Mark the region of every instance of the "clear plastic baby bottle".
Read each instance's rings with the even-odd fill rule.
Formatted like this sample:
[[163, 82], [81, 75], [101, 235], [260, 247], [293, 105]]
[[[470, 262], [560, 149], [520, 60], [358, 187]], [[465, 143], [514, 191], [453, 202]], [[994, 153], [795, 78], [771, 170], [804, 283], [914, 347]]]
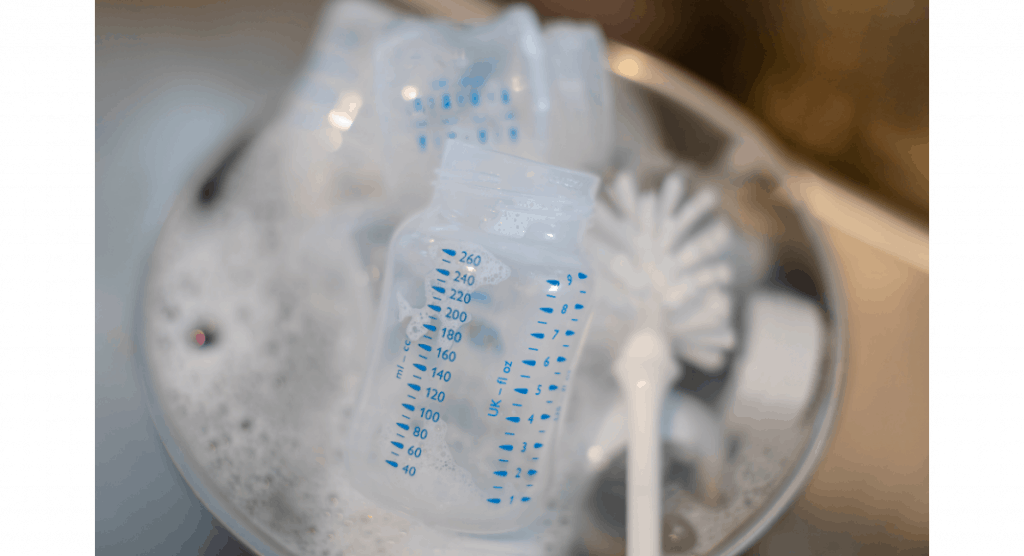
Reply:
[[428, 190], [419, 186], [438, 164], [447, 139], [454, 139], [537, 160], [543, 160], [547, 150], [550, 103], [542, 34], [536, 15], [528, 6], [512, 6], [498, 17], [481, 25], [457, 26], [442, 21], [408, 20], [395, 25], [381, 36], [374, 51], [376, 70], [375, 93], [382, 124], [386, 181], [393, 190], [404, 195], [426, 194], [422, 201], [429, 199]]
[[446, 145], [430, 205], [398, 228], [390, 247], [379, 316], [376, 343], [347, 445], [346, 462], [354, 482], [368, 497], [438, 526], [478, 533], [511, 531], [529, 524], [544, 507], [547, 494], [557, 488], [548, 479], [573, 368], [589, 322], [593, 281], [579, 249], [583, 226], [591, 211], [599, 178], [453, 141]]

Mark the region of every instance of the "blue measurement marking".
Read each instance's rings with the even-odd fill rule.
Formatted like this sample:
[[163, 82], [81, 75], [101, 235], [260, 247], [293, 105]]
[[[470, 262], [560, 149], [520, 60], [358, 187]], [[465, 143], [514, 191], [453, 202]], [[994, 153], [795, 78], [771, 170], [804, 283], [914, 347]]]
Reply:
[[404, 444], [400, 442], [395, 441], [391, 441], [391, 443], [395, 446], [400, 449], [404, 449]]
[[501, 500], [498, 498], [492, 498], [487, 500], [489, 502], [497, 504], [500, 503]]
[[417, 379], [422, 380], [422, 377], [418, 375], [413, 374], [412, 376]]
[[399, 454], [395, 452], [391, 451], [393, 452], [390, 452], [392, 455], [399, 456]]
[[527, 365], [531, 366], [535, 366], [536, 365], [536, 361], [534, 360], [523, 360], [522, 362]]
[[575, 331], [571, 330], [566, 330], [565, 332], [565, 336], [573, 336], [575, 333]]
[[441, 283], [446, 283], [446, 280], [441, 279], [437, 279], [438, 282]]
[[406, 394], [408, 395], [406, 396], [414, 400], [417, 399], [414, 396]]
[[535, 470], [531, 469], [527, 471], [528, 476], [532, 476], [536, 474], [538, 472]]
[[505, 436], [506, 435], [514, 436], [514, 433], [510, 432], [505, 432]]
[[540, 351], [536, 348], [528, 348], [529, 350], [536, 351]]
[[520, 422], [520, 417], [507, 417], [506, 419], [511, 422], [517, 423]]
[[561, 356], [559, 356], [558, 358], [557, 356], [556, 362], [562, 362], [566, 361], [566, 358]]
[[[418, 344], [419, 347], [424, 350], [429, 352], [432, 351], [432, 347], [428, 345], [424, 344]], [[567, 331], [570, 332], [572, 331]], [[567, 334], [570, 335], [572, 334]]]
[[555, 385], [550, 385], [549, 388], [549, 390], [556, 390], [558, 387]]
[[536, 321], [540, 324], [544, 324], [544, 325], [548, 324], [547, 322], [543, 321]]
[[432, 297], [433, 299], [439, 301], [441, 301], [441, 298], [440, 298], [433, 296]]
[[397, 468], [398, 465], [397, 462], [389, 460], [386, 460], [386, 464], [387, 463], [393, 467]]
[[427, 329], [433, 332], [434, 331], [436, 331], [436, 326], [427, 324], [422, 325]]
[[426, 371], [426, 367], [423, 365], [418, 363], [414, 363], [413, 366], [419, 370], [424, 372]]
[[540, 418], [542, 419], [540, 420], [545, 420], [549, 418], [550, 416], [547, 414], [542, 414]]
[[523, 378], [532, 378], [528, 375], [519, 375]]
[[408, 386], [415, 391], [420, 391], [421, 389], [422, 388], [418, 385], [413, 383], [408, 383]]
[[580, 290], [581, 295], [582, 294], [585, 294], [588, 293], [584, 290]]
[[553, 280], [547, 280], [547, 283], [557, 287], [558, 285], [559, 287], [560, 283], [558, 280], [555, 280], [551, 279]]
[[531, 333], [531, 337], [532, 336], [536, 338], [541, 339], [545, 338], [543, 333]]
[[522, 407], [522, 404], [515, 403], [511, 404], [516, 407]]
[[511, 451], [513, 448], [513, 446], [511, 445], [500, 445], [499, 448], [506, 451]]
[[570, 346], [566, 344], [564, 345], [562, 346], [566, 348], [567, 348]]
[[525, 388], [516, 388], [515, 391], [521, 394], [527, 394], [528, 392], [529, 391]]
[[405, 403], [403, 403], [402, 406], [408, 410], [410, 411], [414, 411], [415, 409], [415, 407], [413, 405]]
[[522, 496], [521, 501], [526, 502], [530, 500], [530, 497], [523, 497]]
[[405, 438], [405, 436], [399, 433], [396, 433], [396, 436], [403, 438]]
[[[427, 357], [423, 355], [419, 355], [417, 356], [421, 358], [422, 359], [427, 360]], [[569, 346], [564, 346], [567, 347]]]
[[401, 416], [407, 419], [411, 419], [410, 417], [403, 414]]
[[553, 308], [545, 307], [541, 307], [540, 310], [546, 313], [550, 313], [549, 314], [553, 313]]
[[396, 423], [396, 425], [397, 425], [404, 430], [408, 430], [410, 429], [409, 425], [402, 423]]
[[[578, 310], [581, 309], [582, 309], [585, 307], [581, 304], [577, 304], [579, 303], [575, 304], [574, 308]], [[442, 293], [444, 293], [443, 291]]]
[[440, 307], [437, 305], [428, 305], [429, 308], [437, 312], [440, 312]]
[[455, 250], [449, 249], [442, 249], [443, 252], [450, 256], [455, 256], [457, 252]]
[[508, 460], [504, 459], [500, 459], [497, 461], [502, 462], [508, 463]]
[[451, 272], [445, 269], [437, 268], [436, 271], [445, 276], [449, 276]]
[[503, 476], [501, 477], [507, 476], [507, 471], [501, 470], [497, 471], [495, 471], [494, 474], [498, 476]]
[[575, 318], [574, 318], [570, 320], [574, 321], [572, 322], [576, 322], [579, 320]]
[[549, 294], [547, 294], [547, 297], [553, 298], [557, 297], [556, 296]]
[[578, 277], [581, 279], [586, 279], [587, 277], [587, 275], [582, 273], [578, 273]]
[[503, 487], [501, 486], [494, 486], [491, 488], [498, 489], [503, 489]]

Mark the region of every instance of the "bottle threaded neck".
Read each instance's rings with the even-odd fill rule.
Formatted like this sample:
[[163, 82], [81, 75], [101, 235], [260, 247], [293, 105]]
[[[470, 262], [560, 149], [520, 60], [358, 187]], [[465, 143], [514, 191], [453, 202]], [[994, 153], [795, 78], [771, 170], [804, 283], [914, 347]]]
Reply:
[[562, 168], [456, 141], [448, 141], [440, 167], [436, 171], [435, 191], [456, 190], [482, 196], [494, 198], [495, 202], [502, 201], [532, 212], [549, 216], [583, 217], [592, 212], [593, 204], [600, 178], [592, 174]]

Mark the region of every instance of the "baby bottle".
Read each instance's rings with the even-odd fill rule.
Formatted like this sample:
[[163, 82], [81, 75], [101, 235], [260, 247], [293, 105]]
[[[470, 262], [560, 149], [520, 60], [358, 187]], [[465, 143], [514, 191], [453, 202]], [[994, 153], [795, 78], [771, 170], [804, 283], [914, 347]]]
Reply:
[[535, 13], [528, 6], [512, 6], [495, 19], [479, 25], [455, 26], [440, 21], [408, 20], [393, 25], [379, 39], [374, 50], [376, 104], [381, 118], [384, 158], [390, 162], [384, 166], [385, 181], [390, 188], [406, 198], [428, 190], [419, 186], [439, 164], [447, 140], [452, 139], [538, 160], [544, 160], [547, 149], [550, 102], [541, 29]]
[[399, 227], [390, 245], [371, 363], [349, 434], [346, 462], [354, 484], [369, 498], [441, 527], [476, 533], [499, 533], [524, 527], [544, 509], [547, 495], [559, 487], [550, 482], [552, 459], [574, 366], [589, 323], [593, 282], [579, 249], [583, 226], [591, 211], [599, 178], [450, 140], [445, 148], [430, 204]]

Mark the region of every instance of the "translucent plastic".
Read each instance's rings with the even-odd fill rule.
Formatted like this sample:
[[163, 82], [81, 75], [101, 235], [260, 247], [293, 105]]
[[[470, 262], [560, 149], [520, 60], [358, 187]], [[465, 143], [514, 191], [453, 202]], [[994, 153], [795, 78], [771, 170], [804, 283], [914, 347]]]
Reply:
[[370, 498], [442, 527], [471, 532], [502, 532], [524, 527], [544, 509], [546, 496], [558, 486], [549, 482], [553, 455], [573, 368], [590, 320], [593, 282], [579, 249], [582, 226], [591, 211], [598, 178], [451, 141], [445, 151], [431, 204], [397, 230], [390, 248], [373, 355], [347, 444], [346, 463], [357, 486]]
[[604, 38], [601, 28], [594, 24], [559, 21], [545, 26], [544, 39], [552, 105], [550, 120], [551, 139], [546, 161], [559, 166], [599, 173], [610, 165], [614, 139], [614, 104]]
[[426, 201], [430, 189], [423, 187], [439, 161], [445, 141], [455, 139], [541, 161], [547, 151], [550, 102], [541, 32], [535, 13], [526, 6], [514, 6], [491, 22], [482, 25], [457, 27], [447, 22], [412, 20], [396, 25], [381, 38], [375, 51], [376, 99], [382, 121], [384, 157], [390, 161], [385, 169], [387, 182], [393, 190], [411, 194], [421, 191]]
[[380, 195], [381, 170], [380, 125], [373, 102], [373, 45], [386, 28], [400, 19], [398, 13], [380, 4], [361, 0], [345, 0], [328, 5], [311, 44], [309, 57], [283, 107], [282, 114], [271, 133], [279, 137], [279, 149], [285, 153], [283, 168], [285, 181], [303, 193], [307, 204], [318, 208], [346, 199]]

